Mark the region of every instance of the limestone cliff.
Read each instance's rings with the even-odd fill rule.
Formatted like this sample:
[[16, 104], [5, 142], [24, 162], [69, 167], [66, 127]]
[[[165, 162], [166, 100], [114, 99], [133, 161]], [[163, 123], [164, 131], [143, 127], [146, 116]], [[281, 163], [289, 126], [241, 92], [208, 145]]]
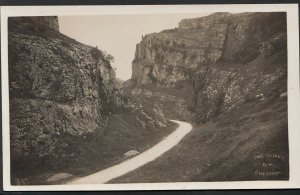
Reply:
[[[27, 178], [33, 175], [69, 167], [71, 161], [73, 166], [77, 163], [80, 168], [82, 161], [87, 160], [92, 161], [93, 157], [106, 158], [97, 164], [111, 163], [112, 159], [133, 145], [120, 146], [123, 142], [127, 142], [135, 136], [137, 140], [146, 136], [150, 137], [151, 130], [145, 133], [142, 129], [151, 129], [165, 127], [167, 122], [159, 112], [148, 111], [130, 102], [125, 103], [119, 89], [120, 85], [115, 77], [115, 73], [104, 53], [98, 49], [81, 43], [60, 33], [57, 17], [21, 17], [9, 18], [8, 23], [9, 75], [11, 158], [13, 183], [17, 177]], [[103, 157], [111, 148], [115, 148], [107, 158]], [[128, 113], [127, 120], [123, 121], [124, 116], [119, 113]], [[102, 139], [103, 131], [107, 139]], [[120, 133], [120, 137], [112, 135]], [[121, 138], [118, 142], [111, 141]]]
[[[160, 107], [169, 118], [187, 120], [196, 120], [197, 124], [193, 123], [193, 130], [175, 147], [159, 159], [135, 171], [116, 179], [112, 183], [127, 183], [139, 182], [146, 183], [159, 182], [240, 181], [263, 180], [289, 180], [289, 157], [287, 103], [287, 48], [286, 17], [285, 13], [244, 13], [238, 14], [216, 13], [205, 17], [181, 20], [178, 28], [146, 35], [137, 46], [135, 58], [132, 65], [133, 69], [132, 79], [124, 83], [131, 95], [137, 97], [142, 102], [150, 101], [155, 107]], [[265, 157], [270, 154], [281, 156], [276, 159]], [[269, 162], [271, 166], [261, 166], [265, 162]]]
[[11, 143], [12, 159], [49, 156], [58, 157], [65, 153], [64, 148], [72, 147], [61, 137], [68, 136], [79, 136], [89, 132], [94, 132], [100, 129], [106, 119], [106, 115], [110, 112], [117, 110], [121, 107], [121, 99], [118, 93], [115, 82], [115, 74], [108, 61], [105, 60], [98, 49], [82, 44], [58, 32], [58, 22], [57, 17], [38, 17], [29, 18], [24, 17], [22, 18], [9, 18], [9, 68]]
[[285, 13], [243, 13], [239, 14], [221, 13], [216, 13], [204, 17], [192, 19], [185, 19], [179, 22], [179, 27], [174, 29], [166, 30], [159, 33], [146, 34], [136, 48], [135, 58], [132, 64], [132, 81], [136, 82], [137, 86], [152, 85], [165, 88], [186, 89], [182, 86], [191, 85], [192, 90], [189, 91], [190, 97], [185, 97], [187, 104], [186, 109], [192, 113], [197, 114], [196, 118], [198, 122], [204, 122], [228, 110], [242, 102], [250, 96], [258, 95], [265, 92], [260, 90], [269, 86], [266, 96], [273, 96], [286, 91], [286, 86], [282, 85], [278, 90], [278, 81], [285, 78], [287, 73], [286, 18]]

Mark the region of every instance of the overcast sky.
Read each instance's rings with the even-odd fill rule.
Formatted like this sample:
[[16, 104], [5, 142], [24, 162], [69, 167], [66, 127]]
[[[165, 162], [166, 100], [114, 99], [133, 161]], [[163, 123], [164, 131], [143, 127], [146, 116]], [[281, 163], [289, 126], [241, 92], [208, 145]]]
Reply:
[[199, 13], [197, 14], [168, 14], [162, 15], [158, 14], [152, 15], [132, 15], [94, 16], [60, 16], [59, 18], [60, 32], [69, 36], [82, 43], [93, 46], [97, 46], [99, 49], [104, 50], [111, 54], [116, 59], [112, 66], [117, 68], [116, 72], [119, 79], [126, 80], [131, 77], [131, 62], [133, 61], [135, 52], [136, 44], [140, 42], [142, 35], [148, 34], [154, 32], [159, 32], [163, 30], [177, 27], [180, 19], [201, 17], [209, 13]]

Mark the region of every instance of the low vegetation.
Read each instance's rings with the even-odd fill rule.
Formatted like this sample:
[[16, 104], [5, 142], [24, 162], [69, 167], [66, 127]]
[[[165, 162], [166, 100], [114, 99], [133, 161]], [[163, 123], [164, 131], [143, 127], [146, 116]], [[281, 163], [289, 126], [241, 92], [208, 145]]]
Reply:
[[[256, 100], [244, 103], [230, 112], [216, 118], [201, 126], [195, 126], [191, 133], [186, 136], [181, 143], [159, 159], [137, 170], [111, 181], [111, 183], [158, 182], [228, 181], [253, 180], [265, 180], [288, 179], [288, 145], [285, 143], [288, 138], [286, 110], [287, 109], [286, 98], [277, 96], [275, 100], [271, 99], [264, 101]], [[265, 167], [263, 163], [270, 163], [273, 165]], [[243, 115], [239, 111], [244, 110]]]

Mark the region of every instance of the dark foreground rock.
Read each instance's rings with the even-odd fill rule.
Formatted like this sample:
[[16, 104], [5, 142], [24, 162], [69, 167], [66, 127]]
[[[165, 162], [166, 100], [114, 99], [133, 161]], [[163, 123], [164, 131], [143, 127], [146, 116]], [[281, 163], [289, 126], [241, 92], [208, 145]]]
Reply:
[[[47, 19], [41, 20], [34, 18], [9, 18], [9, 67], [10, 101], [11, 144], [12, 166], [21, 159], [26, 162], [26, 158], [59, 158], [65, 155], [71, 155], [70, 151], [75, 147], [71, 145], [63, 138], [66, 136], [80, 136], [83, 138], [86, 133], [100, 130], [105, 120], [105, 115], [121, 107], [121, 99], [115, 86], [115, 74], [110, 65], [101, 55], [101, 51], [95, 48], [80, 43], [58, 32], [58, 22], [57, 17], [47, 17]], [[29, 165], [24, 162], [24, 168], [34, 166], [34, 163]]]
[[[105, 142], [102, 138], [102, 133], [106, 135], [106, 139], [114, 139], [111, 134], [105, 131], [118, 132], [112, 126], [111, 119], [120, 120], [114, 123], [120, 124], [124, 117], [112, 118], [116, 113], [127, 113], [131, 116], [133, 128], [144, 130], [150, 133], [136, 134], [135, 130], [130, 131], [130, 124], [124, 128], [128, 133], [123, 139], [130, 139], [135, 135], [137, 139], [150, 135], [151, 129], [167, 127], [167, 123], [165, 119], [151, 110], [147, 111], [127, 100], [124, 104], [124, 99], [120, 93], [120, 84], [115, 77], [115, 73], [104, 53], [96, 48], [82, 44], [60, 33], [57, 17], [19, 17], [8, 19], [9, 75], [10, 105], [10, 123], [12, 180], [13, 184], [16, 178], [26, 178], [44, 173], [54, 171], [63, 170], [70, 166], [80, 162], [84, 159], [89, 160], [94, 156], [100, 159], [103, 154], [99, 151], [95, 150], [100, 144]], [[122, 156], [124, 151], [119, 152], [117, 147], [111, 153], [111, 157], [118, 154]], [[106, 143], [109, 145], [120, 144], [124, 143], [119, 141], [119, 143]], [[113, 158], [107, 157], [106, 162]], [[126, 146], [119, 146], [127, 150]], [[117, 128], [123, 128], [118, 124]], [[87, 152], [92, 150], [91, 154]]]

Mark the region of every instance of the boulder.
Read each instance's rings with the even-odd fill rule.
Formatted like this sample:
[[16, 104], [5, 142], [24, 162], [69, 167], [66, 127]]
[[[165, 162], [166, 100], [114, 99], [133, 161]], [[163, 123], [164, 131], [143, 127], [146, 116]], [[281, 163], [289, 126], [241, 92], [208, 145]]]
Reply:
[[124, 157], [128, 158], [131, 157], [135, 156], [140, 153], [141, 152], [139, 152], [135, 150], [131, 150], [129, 151], [125, 153], [124, 152]]
[[51, 183], [58, 182], [65, 179], [72, 177], [73, 177], [73, 175], [68, 173], [60, 173], [56, 174], [52, 176], [47, 179], [47, 182]]

